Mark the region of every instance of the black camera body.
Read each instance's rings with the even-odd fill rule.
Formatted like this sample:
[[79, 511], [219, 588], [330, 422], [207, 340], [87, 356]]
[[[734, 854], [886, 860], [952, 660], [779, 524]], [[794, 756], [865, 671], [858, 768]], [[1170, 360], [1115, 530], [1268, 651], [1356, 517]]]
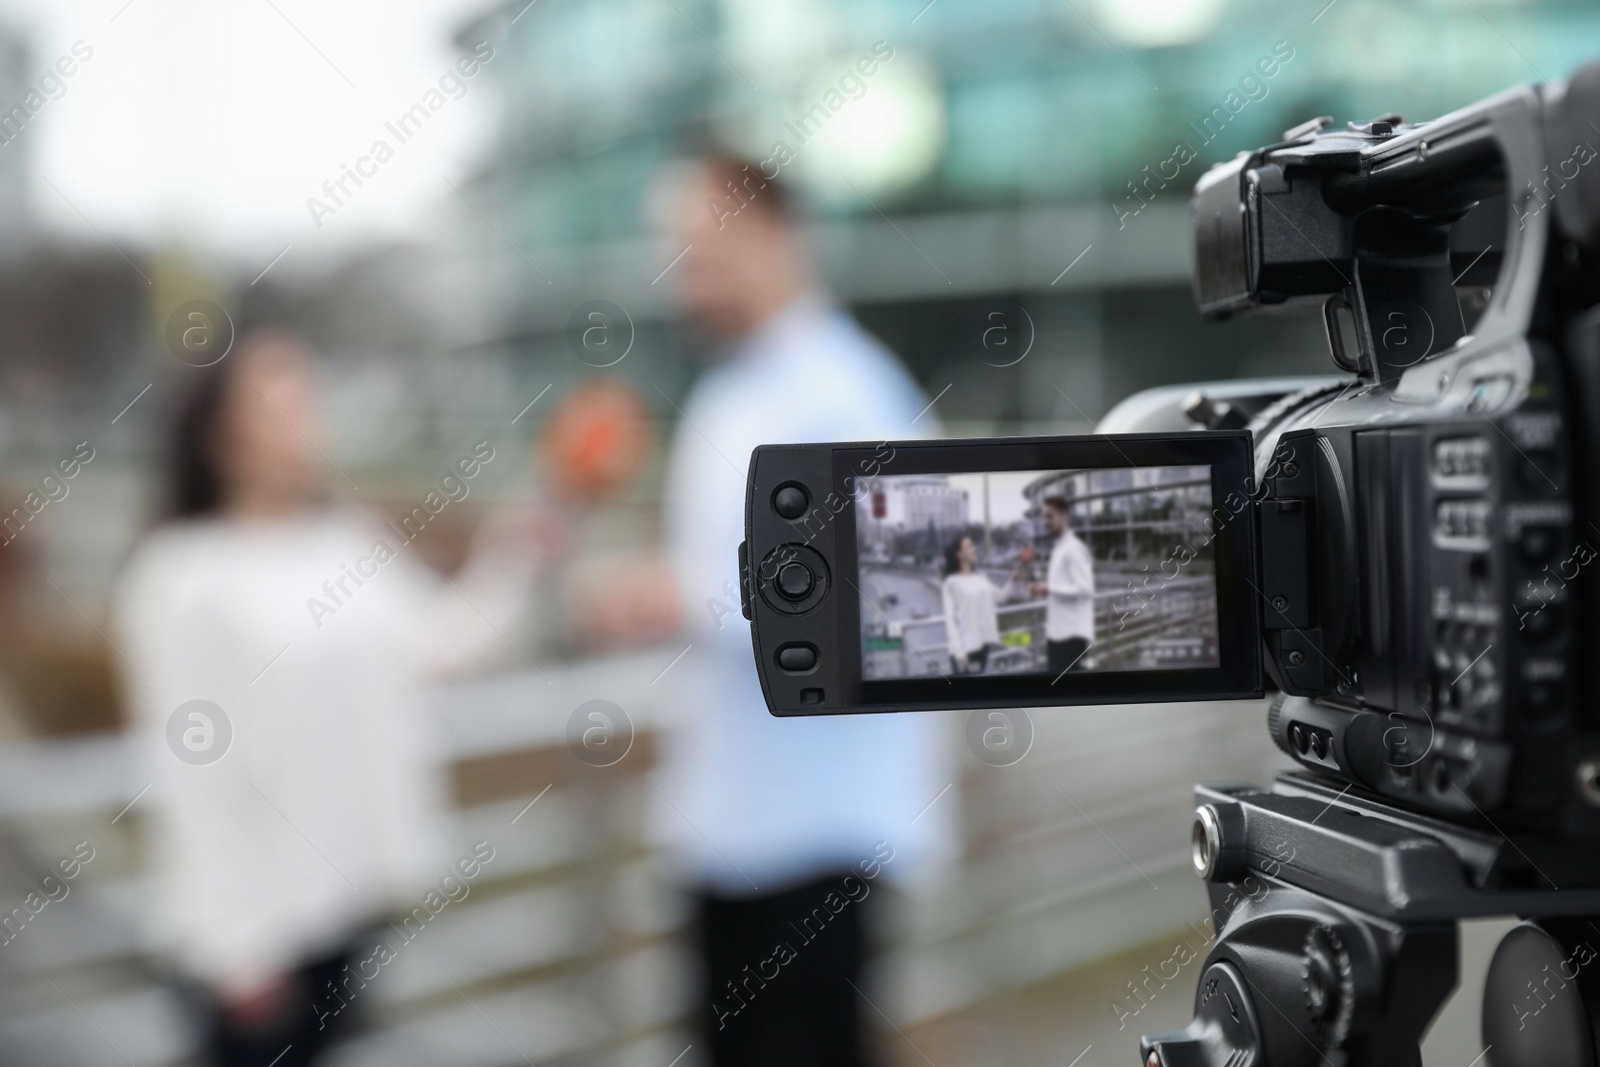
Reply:
[[1277, 744], [1309, 770], [1435, 816], [1555, 839], [1600, 838], [1600, 567], [1600, 377], [1600, 63], [1560, 83], [1515, 88], [1432, 122], [1407, 124], [1396, 115], [1329, 131], [1319, 119], [1205, 174], [1193, 197], [1196, 301], [1209, 318], [1279, 305], [1320, 304], [1334, 361], [1349, 376], [1248, 411], [1198, 398], [1189, 432], [951, 442], [762, 447], [753, 455], [741, 571], [765, 693], [774, 714], [1056, 705], [1248, 695], [1276, 687], [1269, 725]]
[[[1586, 705], [1584, 587], [1600, 536], [1580, 536], [1575, 454], [1554, 360], [1531, 377], [1528, 395], [1493, 412], [1407, 412], [1382, 394], [1332, 406], [1314, 401], [1284, 419], [1276, 438], [1279, 474], [1264, 480], [1259, 506], [1267, 668], [1282, 697], [1273, 706], [1269, 729], [1281, 749], [1311, 769], [1333, 774], [1392, 799], [1471, 822], [1487, 816], [1505, 824], [1573, 835], [1600, 831], [1600, 737]], [[1308, 427], [1321, 416], [1334, 425]]]
[[1270, 304], [1319, 300], [1335, 361], [1358, 376], [1345, 386], [1285, 400], [1254, 419], [1259, 465], [1275, 457], [1259, 505], [1267, 669], [1282, 694], [1269, 719], [1275, 742], [1300, 763], [1400, 802], [1449, 817], [1562, 837], [1600, 834], [1600, 704], [1592, 652], [1600, 649], [1596, 615], [1596, 441], [1600, 219], [1600, 66], [1589, 66], [1567, 84], [1517, 88], [1433, 122], [1409, 125], [1392, 116], [1333, 132], [1291, 131], [1284, 143], [1244, 155], [1207, 173], [1195, 192], [1196, 292], [1203, 313], [1216, 317]]

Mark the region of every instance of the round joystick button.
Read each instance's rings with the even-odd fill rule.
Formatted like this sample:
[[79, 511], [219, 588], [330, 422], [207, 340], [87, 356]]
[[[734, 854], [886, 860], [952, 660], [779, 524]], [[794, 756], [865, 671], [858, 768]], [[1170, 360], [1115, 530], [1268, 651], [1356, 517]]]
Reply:
[[756, 568], [757, 578], [755, 585], [761, 601], [766, 607], [787, 615], [801, 615], [811, 611], [826, 598], [831, 580], [828, 561], [810, 546], [790, 543], [777, 546], [770, 550]]
[[780, 594], [788, 599], [797, 601], [805, 598], [811, 591], [815, 582], [815, 576], [809, 567], [799, 562], [789, 562], [780, 569], [776, 579], [776, 585]]
[[805, 512], [809, 503], [809, 496], [803, 488], [797, 485], [791, 484], [779, 488], [773, 497], [773, 509], [782, 517], [789, 520], [799, 519]]
[[1524, 558], [1533, 563], [1542, 563], [1553, 555], [1556, 549], [1556, 540], [1554, 531], [1547, 527], [1531, 526], [1523, 530], [1518, 546]]

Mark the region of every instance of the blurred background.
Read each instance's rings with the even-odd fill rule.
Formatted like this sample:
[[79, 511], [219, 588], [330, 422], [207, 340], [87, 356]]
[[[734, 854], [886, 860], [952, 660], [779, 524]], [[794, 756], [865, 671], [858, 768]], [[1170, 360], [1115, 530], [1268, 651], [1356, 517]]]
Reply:
[[[339, 1053], [349, 1063], [693, 1065], [692, 960], [682, 938], [687, 911], [644, 831], [659, 737], [686, 696], [670, 670], [691, 640], [674, 627], [702, 603], [639, 626], [608, 618], [601, 590], [658, 559], [665, 451], [706, 345], [678, 324], [674, 277], [693, 253], [659, 222], [655, 175], [674, 158], [715, 149], [767, 160], [781, 141], [820, 274], [843, 305], [909, 368], [949, 436], [1083, 431], [1129, 392], [1166, 383], [1330, 371], [1319, 321], [1298, 315], [1202, 325], [1189, 298], [1188, 192], [1204, 169], [1316, 115], [1432, 117], [1514, 83], [1566, 76], [1600, 42], [1600, 8], [1578, 0], [992, 0], [423, 0], [330, 6], [302, 0], [3, 0], [0, 10], [0, 497], [0, 825], [0, 912], [85, 840], [95, 859], [0, 952], [0, 1055], [12, 1063], [169, 1065], [194, 1062], [198, 1028], [141, 922], [150, 905], [149, 834], [110, 622], [116, 575], [157, 515], [167, 428], [195, 370], [172, 342], [202, 305], [223, 334], [265, 321], [294, 327], [319, 352], [331, 493], [399, 521], [478, 440], [503, 454], [415, 543], [419, 556], [446, 572], [465, 559], [471, 527], [500, 500], [551, 494], [551, 414], [597, 380], [626, 390], [638, 470], [595, 501], [498, 656], [473, 677], [429, 691], [455, 841], [491, 840], [498, 854], [466, 900], [373, 986], [373, 1027]], [[1194, 970], [1152, 981], [1185, 942], [1204, 956], [1205, 898], [1186, 861], [1190, 782], [1267, 777], [1276, 765], [1257, 704], [1035, 712], [1026, 758], [996, 767], [966, 748], [961, 717], [944, 717], [960, 773], [946, 796], [958, 843], [951, 861], [898, 887], [872, 933], [868, 1018], [885, 1063], [954, 1064], [1132, 1063], [1138, 1034], [1187, 1020]], [[597, 768], [572, 756], [568, 716], [592, 698], [625, 708], [637, 735], [622, 761]], [[1429, 1061], [1466, 1063], [1478, 1051], [1474, 1008], [1452, 1005], [1453, 1033], [1435, 1033]], [[893, 50], [857, 98], [814, 112], [877, 41]], [[598, 352], [581, 339], [603, 300], [610, 347]], [[64, 493], [42, 478], [92, 451]], [[463, 55], [478, 58], [474, 75], [440, 83]]]

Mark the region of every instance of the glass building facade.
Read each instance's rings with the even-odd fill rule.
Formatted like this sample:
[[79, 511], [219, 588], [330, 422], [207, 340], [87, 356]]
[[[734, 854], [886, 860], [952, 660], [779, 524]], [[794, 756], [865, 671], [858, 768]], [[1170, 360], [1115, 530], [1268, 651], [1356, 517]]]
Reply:
[[656, 384], [672, 395], [691, 378], [694, 352], [670, 326], [669, 284], [658, 284], [677, 251], [654, 234], [649, 210], [652, 175], [673, 156], [714, 146], [772, 162], [807, 196], [813, 239], [830, 285], [867, 325], [910, 363], [930, 396], [951, 385], [940, 413], [971, 428], [1084, 426], [1126, 393], [1151, 384], [1269, 373], [1319, 373], [1330, 369], [1318, 321], [1304, 314], [1203, 326], [1190, 304], [1187, 198], [1202, 170], [1318, 114], [1343, 122], [1390, 112], [1429, 118], [1516, 83], [1565, 76], [1600, 42], [1600, 9], [1591, 3], [1337, 0], [1287, 4], [1245, 0], [1007, 0], [976, 5], [943, 0], [512, 0], [461, 31], [462, 42], [494, 34], [503, 55], [489, 69], [505, 90], [504, 136], [471, 188], [506, 242], [483, 238], [506, 272], [499, 337], [522, 360], [565, 355], [558, 338], [569, 311], [584, 299], [609, 298], [630, 312]]

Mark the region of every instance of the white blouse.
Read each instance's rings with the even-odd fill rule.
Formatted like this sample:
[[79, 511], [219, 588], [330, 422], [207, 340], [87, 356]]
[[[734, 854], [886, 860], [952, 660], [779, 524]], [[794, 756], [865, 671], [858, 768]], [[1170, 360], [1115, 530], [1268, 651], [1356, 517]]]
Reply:
[[[225, 991], [242, 991], [336, 946], [388, 907], [415, 904], [445, 869], [439, 748], [426, 731], [418, 693], [427, 678], [471, 663], [505, 640], [498, 635], [522, 606], [518, 571], [482, 559], [448, 585], [419, 562], [402, 532], [359, 513], [322, 512], [276, 520], [215, 519], [170, 525], [150, 535], [135, 552], [117, 594], [116, 643], [126, 659], [125, 686], [151, 789], [140, 810], [151, 819], [152, 879], [149, 907], [158, 942], [187, 973]], [[174, 711], [197, 698], [219, 707], [232, 736], [221, 759], [199, 764], [176, 755], [187, 721], [174, 733]]]
[[951, 656], [967, 655], [1000, 642], [997, 619], [997, 602], [1012, 586], [997, 588], [984, 573], [957, 573], [946, 576], [941, 589], [948, 651]]

